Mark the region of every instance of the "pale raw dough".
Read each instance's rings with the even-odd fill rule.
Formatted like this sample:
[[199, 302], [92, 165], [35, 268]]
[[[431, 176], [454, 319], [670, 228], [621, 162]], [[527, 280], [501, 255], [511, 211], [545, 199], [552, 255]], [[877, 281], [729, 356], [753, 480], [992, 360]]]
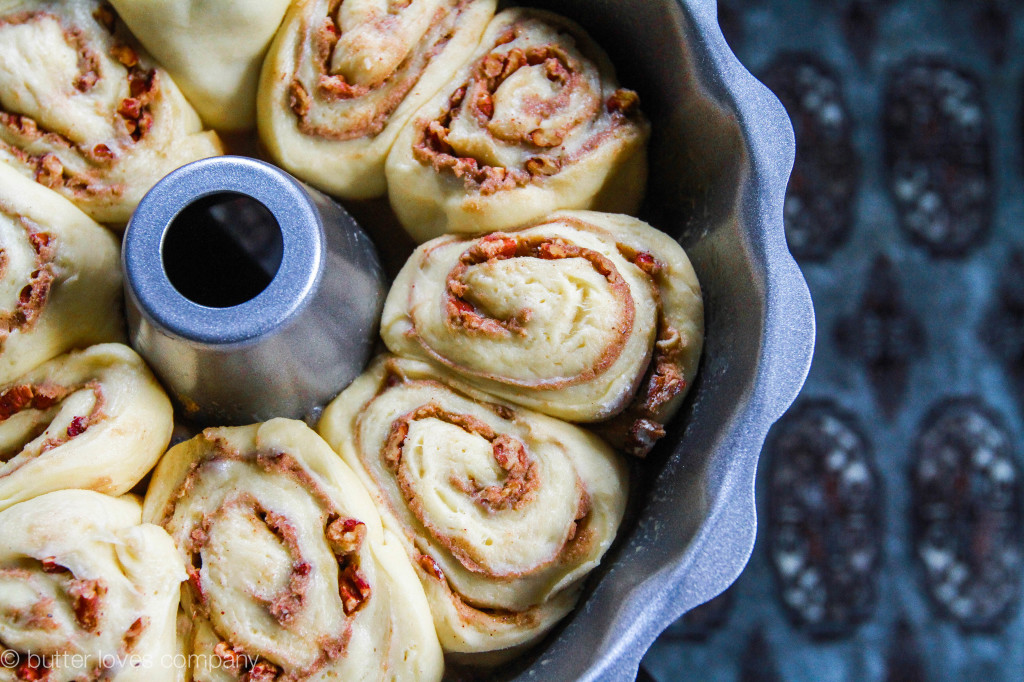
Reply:
[[0, 161], [0, 250], [3, 254], [3, 267], [0, 271], [0, 386], [42, 363], [74, 348], [105, 342], [123, 340], [122, 305], [122, 285], [118, 242], [113, 234], [96, 223], [60, 195], [24, 177]]
[[234, 131], [255, 128], [257, 83], [263, 59], [289, 5], [289, 0], [110, 0], [112, 4], [136, 37], [170, 74], [207, 125], [218, 129]]
[[517, 227], [537, 220], [558, 209], [592, 209], [621, 213], [635, 214], [643, 197], [646, 181], [646, 146], [649, 130], [635, 93], [619, 87], [614, 69], [605, 54], [577, 25], [552, 13], [523, 9], [501, 11], [491, 22], [474, 57], [415, 114], [391, 149], [386, 168], [390, 203], [410, 236], [421, 242], [445, 233], [476, 234]]
[[[529, 228], [477, 238], [442, 236], [419, 247], [398, 275], [386, 301], [381, 327], [382, 338], [393, 353], [434, 363], [449, 374], [501, 398], [569, 421], [596, 422], [621, 414], [662, 424], [675, 412], [695, 376], [703, 339], [703, 306], [697, 277], [682, 247], [669, 236], [630, 216], [584, 211], [562, 211]], [[674, 359], [665, 371], [674, 371], [683, 384], [647, 415], [634, 402], [645, 390], [645, 372], [670, 353]], [[609, 436], [617, 446], [634, 451], [621, 437]], [[658, 268], [652, 274], [645, 258]], [[469, 313], [462, 317], [459, 305]]]
[[[184, 670], [174, 665], [176, 650], [175, 623], [181, 582], [186, 576], [171, 537], [158, 526], [141, 523], [141, 503], [132, 496], [116, 498], [85, 490], [65, 490], [45, 494], [0, 512], [0, 629], [5, 647], [18, 653], [24, 665], [44, 659], [51, 664], [46, 680], [52, 682], [92, 679], [91, 672], [99, 667], [110, 667], [102, 678], [126, 682], [178, 682], [184, 679]], [[0, 670], [0, 681], [22, 679], [7, 662]]]
[[0, 139], [0, 157], [28, 176], [64, 195], [96, 221], [123, 227], [143, 195], [166, 173], [193, 160], [222, 153], [217, 134], [203, 130], [199, 117], [164, 70], [157, 67], [120, 24], [111, 22], [115, 15], [96, 0], [10, 0], [0, 3]]
[[374, 0], [312, 0], [297, 0], [289, 11], [264, 63], [258, 99], [259, 138], [275, 162], [328, 194], [360, 200], [385, 194], [384, 161], [397, 135], [412, 113], [440, 88], [472, 53], [495, 10], [495, 0], [417, 0], [411, 3]]
[[47, 492], [70, 488], [84, 488], [115, 495], [129, 491], [152, 468], [168, 444], [173, 426], [171, 403], [141, 358], [126, 345], [102, 344], [55, 358], [0, 388], [0, 509]]
[[145, 501], [143, 518], [166, 528], [176, 542], [191, 579], [181, 594], [186, 623], [181, 633], [183, 651], [200, 656], [191, 675], [202, 680], [237, 679], [221, 669], [204, 667], [202, 662], [234, 652], [247, 670], [256, 666], [292, 679], [341, 680], [397, 679], [440, 680], [444, 664], [423, 591], [396, 537], [383, 529], [379, 516], [358, 478], [316, 433], [299, 421], [276, 419], [252, 426], [212, 429], [171, 449], [156, 467]]
[[599, 563], [615, 536], [625, 508], [628, 489], [626, 468], [608, 446], [581, 428], [489, 398], [466, 387], [448, 384], [427, 364], [386, 355], [378, 358], [368, 370], [326, 408], [318, 430], [358, 474], [374, 497], [386, 525], [400, 535], [425, 587], [442, 646], [450, 653], [469, 654], [504, 651], [510, 654], [539, 639], [574, 607], [582, 579]]

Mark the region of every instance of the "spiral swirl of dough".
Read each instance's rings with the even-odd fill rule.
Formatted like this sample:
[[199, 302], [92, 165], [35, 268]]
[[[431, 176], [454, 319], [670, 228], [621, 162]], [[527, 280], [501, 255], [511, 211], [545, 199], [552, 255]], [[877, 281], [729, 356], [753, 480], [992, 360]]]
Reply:
[[61, 196], [23, 177], [7, 165], [0, 163], [0, 386], [36, 366], [73, 348], [122, 339], [121, 302], [121, 281], [118, 243], [112, 234], [94, 222]]
[[221, 153], [220, 141], [214, 133], [203, 131], [198, 116], [166, 73], [139, 49], [121, 26], [110, 7], [95, 0], [19, 0], [5, 3], [0, 11], [0, 157], [27, 176], [65, 196], [96, 221], [123, 226], [142, 197], [162, 176], [187, 162]]
[[378, 513], [357, 478], [320, 437], [301, 422], [278, 419], [254, 426], [212, 429], [171, 449], [158, 465], [145, 498], [144, 518], [165, 527], [177, 543], [190, 579], [183, 589], [182, 605], [190, 626], [182, 633], [183, 649], [200, 662], [191, 675], [204, 680], [440, 679], [444, 664], [422, 589], [397, 539], [383, 530]]
[[631, 214], [637, 212], [646, 184], [646, 145], [649, 127], [640, 110], [638, 94], [618, 86], [613, 66], [600, 48], [576, 25], [556, 15], [535, 10], [513, 9], [500, 13], [491, 22], [474, 57], [415, 116], [395, 143], [386, 165], [390, 202], [405, 228], [420, 242], [445, 233], [479, 233], [512, 228], [535, 221], [558, 209], [593, 209]]
[[0, 680], [44, 680], [51, 682], [106, 680], [158, 682], [182, 680], [183, 675], [175, 666], [175, 621], [181, 581], [185, 579], [173, 541], [162, 528], [141, 522], [141, 504], [131, 496], [112, 498], [89, 490], [55, 491], [21, 503], [0, 512], [0, 644], [5, 650]]
[[683, 249], [669, 236], [630, 216], [569, 211], [557, 213], [536, 226], [474, 238], [444, 236], [420, 246], [399, 274], [388, 297], [380, 330], [389, 349], [398, 355], [429, 361], [482, 391], [562, 419], [583, 422], [614, 421], [602, 424], [603, 434], [613, 445], [641, 456], [664, 434], [663, 425], [678, 407], [695, 374], [703, 340], [703, 306], [696, 276]]
[[495, 0], [300, 0], [292, 5], [265, 61], [257, 104], [261, 140], [276, 162], [299, 177], [333, 195], [356, 199], [371, 198], [385, 194], [384, 160], [405, 122], [470, 57], [495, 9]]
[[129, 491], [152, 468], [168, 444], [173, 426], [171, 403], [142, 360], [126, 345], [103, 344], [57, 357], [0, 388], [0, 509], [44, 493], [67, 488], [84, 488], [115, 495]]
[[627, 472], [610, 448], [585, 430], [551, 418], [496, 402], [482, 394], [443, 383], [428, 364], [385, 355], [328, 406], [318, 427], [326, 439], [360, 475], [382, 510], [386, 525], [402, 535], [425, 588], [442, 645], [448, 653], [477, 654], [520, 647], [537, 640], [574, 607], [582, 578], [597, 565], [613, 540], [624, 511], [627, 491]]

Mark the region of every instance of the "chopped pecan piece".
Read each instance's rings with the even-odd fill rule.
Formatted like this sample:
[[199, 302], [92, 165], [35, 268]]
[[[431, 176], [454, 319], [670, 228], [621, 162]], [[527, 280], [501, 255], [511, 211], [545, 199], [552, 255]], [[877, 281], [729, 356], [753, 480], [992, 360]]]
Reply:
[[139, 58], [137, 52], [131, 46], [116, 44], [110, 48], [110, 53], [112, 57], [128, 68], [134, 67], [139, 64]]
[[639, 97], [636, 92], [626, 89], [617, 89], [609, 98], [607, 102], [607, 107], [610, 112], [615, 113], [617, 112], [627, 116], [636, 111], [639, 105]]
[[304, 87], [298, 80], [294, 80], [290, 85], [288, 90], [289, 100], [289, 106], [294, 113], [299, 116], [305, 116], [309, 111], [311, 104], [310, 96]]
[[244, 678], [248, 682], [273, 682], [279, 675], [281, 671], [278, 667], [273, 664], [266, 661], [259, 661], [251, 669]]
[[366, 535], [366, 527], [364, 523], [355, 519], [347, 518], [343, 519], [339, 518], [329, 524], [326, 532], [327, 538], [333, 551], [338, 555], [350, 554], [356, 551], [361, 547]]
[[101, 600], [107, 591], [106, 586], [98, 580], [74, 580], [69, 589], [69, 594], [73, 597], [75, 618], [80, 626], [87, 631], [94, 631], [98, 626], [101, 613]]
[[213, 652], [215, 656], [222, 660], [227, 668], [234, 671], [238, 671], [244, 666], [247, 661], [247, 657], [244, 652], [234, 647], [226, 641], [220, 641], [215, 646]]
[[430, 575], [440, 581], [444, 581], [445, 577], [443, 572], [437, 562], [433, 558], [428, 555], [419, 555], [417, 558], [417, 563]]
[[351, 615], [360, 609], [371, 594], [370, 586], [361, 575], [356, 565], [351, 562], [347, 562], [339, 567], [339, 592], [346, 615]]

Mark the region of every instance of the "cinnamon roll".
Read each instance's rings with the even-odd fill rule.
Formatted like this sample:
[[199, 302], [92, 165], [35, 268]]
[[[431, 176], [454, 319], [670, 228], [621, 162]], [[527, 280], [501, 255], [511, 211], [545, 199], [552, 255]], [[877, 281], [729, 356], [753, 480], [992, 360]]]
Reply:
[[129, 491], [152, 468], [168, 444], [173, 426], [170, 402], [142, 360], [129, 348], [119, 344], [102, 344], [55, 358], [0, 388], [0, 509], [47, 492], [69, 488], [84, 488], [115, 495]]
[[276, 163], [329, 194], [352, 199], [373, 198], [385, 194], [384, 161], [396, 137], [413, 112], [442, 86], [472, 53], [495, 10], [496, 0], [297, 0], [290, 9], [264, 63], [257, 104], [260, 139]]
[[604, 53], [576, 24], [550, 13], [524, 9], [505, 10], [491, 22], [474, 57], [416, 114], [394, 145], [387, 162], [387, 179], [392, 207], [409, 233], [421, 242], [444, 233], [480, 233], [511, 228], [532, 222], [560, 209], [588, 209], [634, 214], [642, 200], [646, 179], [646, 148], [649, 126], [640, 109], [637, 93], [619, 86], [613, 67]]
[[287, 0], [109, 0], [136, 37], [170, 74], [204, 121], [212, 127], [224, 130], [245, 130], [255, 127], [255, 103], [258, 78], [263, 59], [289, 5]]
[[176, 541], [189, 579], [182, 591], [182, 604], [189, 626], [181, 633], [183, 650], [198, 663], [191, 672], [194, 679], [291, 680], [440, 679], [444, 664], [423, 592], [397, 539], [385, 531], [368, 495], [355, 476], [322, 439], [300, 421], [277, 419], [252, 426], [212, 429], [171, 449], [156, 468], [145, 499], [144, 519], [164, 526]]
[[441, 643], [447, 652], [492, 657], [488, 652], [521, 648], [541, 637], [574, 607], [583, 578], [597, 565], [612, 542], [623, 515], [627, 493], [627, 472], [613, 451], [590, 432], [557, 420], [498, 402], [481, 393], [447, 384], [428, 364], [382, 355], [368, 370], [326, 408], [318, 429], [349, 465], [356, 470], [382, 510], [385, 526], [398, 531], [424, 585]]
[[505, 400], [572, 422], [603, 422], [599, 430], [615, 446], [642, 457], [664, 433], [663, 424], [676, 412], [696, 373], [703, 337], [703, 307], [699, 285], [685, 252], [671, 237], [630, 216], [569, 211], [556, 213], [533, 227], [472, 238], [448, 235], [419, 246], [396, 279], [384, 309], [381, 332], [388, 349], [399, 355], [429, 361], [449, 375]]
[[5, 164], [0, 163], [0, 386], [44, 362], [73, 348], [123, 339], [121, 315], [121, 281], [118, 244], [113, 235], [91, 220], [64, 198], [22, 176]]
[[184, 678], [175, 664], [175, 619], [181, 582], [186, 576], [177, 559], [174, 543], [162, 528], [141, 522], [141, 504], [131, 496], [116, 498], [85, 490], [64, 490], [41, 495], [0, 512], [0, 644], [5, 650], [0, 679], [60, 681], [110, 679], [125, 682], [175, 681]]
[[220, 143], [215, 133], [203, 131], [199, 118], [167, 74], [136, 46], [110, 7], [95, 0], [13, 0], [0, 8], [0, 156], [23, 174], [60, 193], [97, 221], [123, 226], [146, 191], [170, 171], [190, 161], [221, 153]]

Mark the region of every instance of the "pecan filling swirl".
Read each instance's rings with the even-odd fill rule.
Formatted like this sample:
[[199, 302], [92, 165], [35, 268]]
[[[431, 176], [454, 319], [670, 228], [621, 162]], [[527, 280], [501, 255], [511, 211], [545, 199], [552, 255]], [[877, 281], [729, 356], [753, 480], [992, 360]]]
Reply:
[[615, 535], [625, 500], [625, 473], [608, 447], [581, 429], [447, 385], [426, 364], [384, 356], [325, 410], [319, 429], [382, 501], [386, 521], [404, 531], [406, 551], [418, 567], [443, 647], [448, 651], [469, 654], [508, 649], [537, 640], [574, 606], [579, 581], [599, 560]]
[[693, 381], [703, 339], [703, 309], [697, 280], [685, 252], [674, 240], [633, 217], [582, 211], [556, 213], [541, 223], [515, 232], [499, 232], [471, 239], [448, 235], [422, 245], [399, 274], [386, 303], [380, 330], [387, 346], [393, 353], [434, 363], [452, 377], [501, 398], [569, 421], [599, 423], [598, 431], [619, 448], [642, 457], [653, 447]]
[[494, 17], [474, 57], [416, 115], [390, 152], [387, 171], [392, 206], [409, 233], [420, 242], [446, 232], [473, 233], [513, 228], [563, 208], [592, 208], [634, 214], [643, 195], [646, 178], [646, 145], [649, 129], [636, 92], [619, 86], [608, 58], [580, 27], [556, 15], [534, 10], [509, 9]]
[[184, 648], [196, 656], [192, 676], [204, 680], [215, 667], [227, 672], [229, 679], [362, 679], [383, 675], [432, 679], [440, 677], [441, 655], [426, 612], [425, 600], [407, 559], [390, 543], [370, 502], [356, 480], [319, 437], [300, 422], [274, 420], [262, 425], [207, 430], [201, 435], [172, 449], [157, 469], [146, 498], [146, 518], [160, 523], [178, 541], [188, 579], [181, 601], [191, 627], [183, 636]]
[[93, 221], [56, 193], [22, 176], [12, 167], [0, 163], [0, 386], [69, 349], [123, 338], [120, 314], [122, 292], [118, 243], [114, 235]]
[[304, 0], [293, 4], [265, 63], [258, 104], [261, 138], [276, 160], [297, 175], [332, 194], [350, 198], [366, 198], [385, 194], [384, 160], [399, 131], [415, 110], [447, 80], [470, 54], [495, 10], [495, 0]]
[[[23, 281], [24, 285], [17, 289], [16, 300], [0, 312], [0, 353], [7, 338], [15, 331], [25, 332], [31, 330], [45, 305], [55, 277], [54, 262], [56, 251], [56, 236], [48, 232], [25, 217], [3, 214], [0, 219], [14, 223], [23, 230], [24, 238], [11, 235], [14, 239], [4, 239], [0, 247], [0, 280], [2, 289], [16, 288]], [[8, 230], [0, 226], [0, 234], [7, 238]], [[27, 274], [16, 270], [30, 270]], [[23, 252], [15, 254], [15, 249]]]
[[[464, 180], [466, 186], [487, 195], [557, 174], [566, 165], [577, 161], [617, 128], [639, 121], [639, 96], [633, 91], [619, 88], [603, 100], [600, 88], [594, 89], [594, 69], [585, 60], [574, 57], [566, 48], [556, 44], [532, 45], [526, 39], [528, 27], [520, 25], [508, 29], [496, 42], [496, 50], [478, 60], [471, 80], [454, 91], [438, 118], [417, 124], [413, 153], [418, 160]], [[462, 117], [466, 117], [505, 145], [522, 146], [534, 153], [512, 155], [496, 150], [474, 157], [468, 145], [461, 144]], [[600, 116], [607, 112], [607, 124], [576, 144], [575, 150], [565, 148], [565, 144], [572, 134]], [[511, 101], [501, 88], [507, 84], [508, 89], [519, 88], [528, 92]], [[527, 46], [501, 51], [502, 47], [520, 40]]]
[[[77, 681], [150, 679], [169, 682], [178, 678], [173, 666], [160, 660], [174, 655], [174, 618], [183, 571], [177, 566], [174, 542], [161, 528], [141, 523], [141, 504], [131, 497], [116, 499], [90, 491], [70, 490], [50, 493], [16, 505], [0, 513], [0, 645], [9, 652], [3, 664], [19, 680]], [[124, 663], [129, 660], [148, 660], [148, 666], [134, 668]]]
[[183, 163], [221, 152], [216, 135], [202, 132], [198, 117], [163, 71], [133, 45], [110, 6], [91, 0], [15, 3], [0, 16], [0, 156], [30, 177], [70, 199], [97, 221], [123, 224], [142, 195], [160, 177]]
[[116, 344], [104, 344], [56, 358], [0, 389], [0, 509], [42, 493], [67, 488], [85, 488], [116, 495], [129, 491], [156, 462], [168, 442], [172, 426], [172, 413], [169, 401], [141, 359], [127, 347]]
[[[82, 385], [64, 386], [46, 383], [40, 385], [17, 384], [0, 392], [0, 423], [10, 420], [13, 416], [24, 413], [22, 421], [26, 422], [27, 442], [20, 450], [10, 449], [0, 454], [0, 458], [17, 454], [5, 462], [6, 466], [0, 471], [0, 476], [10, 476], [28, 461], [64, 445], [107, 417], [104, 411], [105, 398], [102, 385], [97, 381], [90, 381]], [[82, 412], [70, 417], [65, 425], [58, 425], [54, 423], [63, 402], [76, 393], [76, 401], [81, 403], [83, 409], [75, 409], [70, 412]]]
[[[467, 334], [472, 338], [508, 341], [513, 334], [529, 343], [531, 333], [536, 336], [537, 330], [530, 325], [536, 307], [523, 306], [506, 317], [487, 313], [487, 308], [493, 306], [493, 299], [484, 292], [474, 293], [473, 286], [488, 275], [484, 271], [496, 276], [502, 262], [521, 258], [553, 263], [578, 259], [583, 263], [569, 263], [570, 272], [565, 277], [569, 285], [577, 274], [570, 270], [576, 265], [589, 266], [595, 276], [597, 293], [580, 286], [580, 305], [592, 305], [601, 315], [587, 315], [586, 323], [606, 325], [606, 343], [589, 364], [572, 373], [566, 372], [560, 376], [519, 378], [513, 376], [503, 377], [507, 384], [533, 388], [558, 388], [583, 383], [603, 373], [619, 359], [634, 328], [636, 312], [628, 284], [612, 261], [597, 250], [575, 244], [559, 236], [549, 237], [539, 234], [520, 235], [499, 233], [487, 236], [472, 243], [448, 274], [445, 285], [445, 325], [450, 332]], [[585, 335], [575, 318], [575, 325], [558, 337], [565, 342]], [[444, 364], [455, 364], [441, 353], [430, 352]], [[539, 272], [526, 281], [531, 285], [540, 285], [541, 276]], [[596, 300], [601, 293], [607, 302], [606, 307], [600, 306]], [[511, 281], [516, 282], [516, 266], [511, 266]], [[545, 340], [550, 339], [549, 325], [544, 325]], [[421, 339], [428, 351], [432, 351], [429, 342]], [[481, 369], [487, 366], [485, 358], [480, 358]], [[526, 343], [531, 352], [536, 344]], [[482, 376], [495, 376], [481, 371]]]
[[[426, 2], [413, 3], [408, 0], [391, 0], [384, 9], [375, 2], [330, 0], [317, 5], [323, 12], [319, 21], [307, 17], [304, 23], [307, 40], [300, 44], [295, 57], [295, 76], [288, 85], [289, 106], [299, 121], [299, 129], [305, 134], [340, 140], [374, 136], [380, 133], [397, 107], [415, 85], [430, 61], [450, 40], [460, 13], [469, 3], [465, 0], [456, 3]], [[348, 116], [351, 126], [340, 129], [327, 113], [318, 110], [346, 100], [362, 100], [358, 114]]]

